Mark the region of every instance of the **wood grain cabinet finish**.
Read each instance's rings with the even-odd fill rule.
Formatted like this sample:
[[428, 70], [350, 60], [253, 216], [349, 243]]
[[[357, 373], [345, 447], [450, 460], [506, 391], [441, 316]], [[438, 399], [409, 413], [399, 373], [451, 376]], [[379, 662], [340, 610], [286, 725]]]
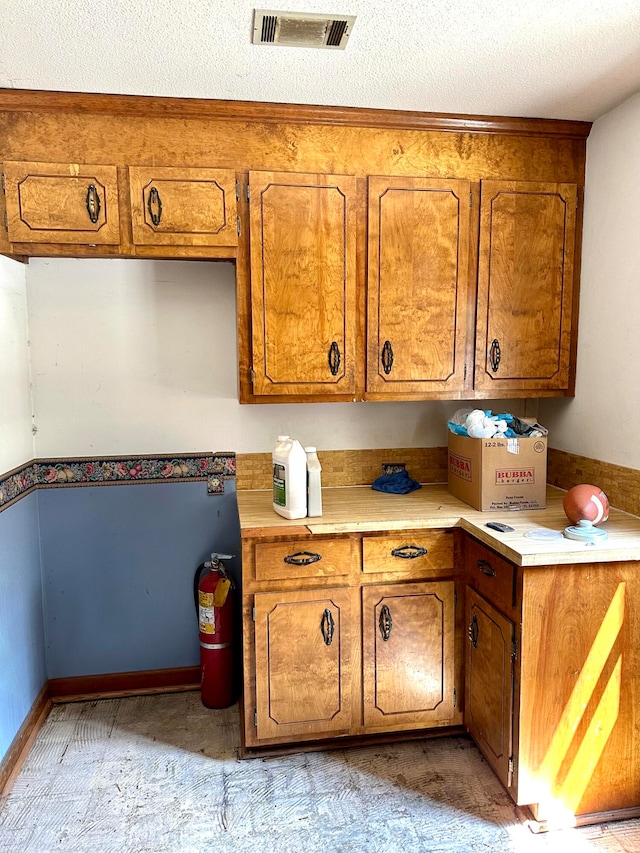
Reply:
[[[529, 807], [535, 818], [545, 824], [561, 826], [602, 821], [608, 817], [640, 816], [640, 741], [637, 710], [640, 705], [640, 583], [636, 563], [613, 562], [552, 566], [513, 567], [517, 574], [515, 608], [498, 584], [493, 591], [487, 582], [482, 595], [472, 586], [466, 586], [465, 723], [470, 733], [517, 804]], [[494, 552], [477, 542], [472, 550], [465, 546], [468, 581], [476, 586], [474, 563], [479, 550], [489, 562], [496, 562]]]
[[229, 170], [194, 168], [173, 168], [130, 166], [128, 170], [130, 191], [133, 243], [143, 245], [228, 246], [236, 246], [238, 242], [235, 173]]
[[364, 723], [367, 728], [381, 727], [386, 731], [424, 726], [436, 727], [453, 724], [456, 701], [454, 678], [454, 638], [455, 626], [454, 601], [455, 585], [453, 581], [438, 581], [429, 583], [405, 583], [363, 587], [363, 633]]
[[312, 577], [319, 578], [348, 575], [357, 559], [356, 552], [356, 544], [353, 539], [326, 539], [318, 537], [311, 540], [256, 544], [255, 575], [257, 580], [262, 581]]
[[512, 618], [517, 616], [516, 603], [516, 591], [517, 571], [516, 566], [472, 538], [467, 537], [464, 543], [465, 556], [467, 571], [467, 583], [504, 614]]
[[640, 706], [640, 590], [637, 563], [591, 563], [568, 568], [568, 573], [548, 567], [523, 573], [522, 636], [516, 672], [519, 692], [517, 711], [518, 760], [517, 801], [536, 804], [533, 811], [540, 820], [561, 822], [568, 815], [601, 815], [617, 811], [621, 817], [640, 815], [640, 732], [638, 713]]
[[92, 245], [112, 245], [120, 242], [117, 171], [115, 166], [103, 165], [5, 161], [3, 167], [8, 238], [11, 242]]
[[[266, 531], [243, 537], [244, 748], [261, 749], [308, 741], [450, 727], [462, 726], [462, 611], [456, 607], [456, 586], [461, 583], [454, 570], [454, 534], [441, 530], [395, 532], [390, 534], [284, 535]], [[392, 551], [404, 553], [405, 557], [392, 556]], [[293, 563], [283, 562], [284, 557], [293, 557]]]
[[442, 530], [433, 530], [416, 533], [405, 534], [365, 535], [362, 540], [362, 551], [363, 555], [362, 570], [366, 573], [394, 572], [400, 574], [403, 578], [416, 577], [424, 577], [434, 569], [454, 569], [454, 537], [452, 531]]
[[571, 363], [574, 262], [576, 235], [577, 187], [573, 184], [484, 180], [481, 185], [480, 239], [477, 306], [475, 388], [483, 392], [526, 391], [565, 391], [571, 388]]
[[258, 739], [286, 737], [294, 740], [302, 736], [348, 733], [352, 727], [351, 684], [351, 663], [354, 621], [351, 590], [338, 588], [289, 592], [260, 593], [255, 596], [256, 716]]
[[515, 625], [472, 589], [467, 587], [466, 621], [468, 628], [468, 638], [465, 662], [465, 720], [469, 732], [506, 788], [511, 785], [510, 770], [512, 763], [513, 681], [514, 667], [512, 653], [515, 636]]
[[253, 390], [256, 395], [333, 396], [355, 393], [356, 270], [356, 179], [346, 175], [250, 172], [251, 312], [253, 341], [252, 350]]
[[463, 390], [469, 270], [470, 208], [471, 184], [466, 180], [409, 177], [399, 178], [373, 176], [368, 178], [367, 391], [430, 396], [434, 392], [458, 392]]
[[11, 257], [52, 256], [208, 259], [235, 261], [238, 328], [239, 398], [242, 403], [379, 401], [567, 396], [575, 393], [579, 264], [584, 180], [588, 123], [500, 117], [477, 117], [311, 106], [1, 90], [0, 95], [0, 159], [4, 164], [6, 198], [0, 194], [0, 252]]

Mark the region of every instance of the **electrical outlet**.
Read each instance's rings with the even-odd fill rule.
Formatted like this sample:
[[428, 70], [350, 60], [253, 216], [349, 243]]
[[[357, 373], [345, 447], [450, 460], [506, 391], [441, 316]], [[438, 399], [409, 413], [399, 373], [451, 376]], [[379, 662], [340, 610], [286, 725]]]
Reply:
[[401, 472], [406, 470], [406, 464], [402, 462], [395, 462], [391, 463], [382, 463], [382, 475], [385, 476]]

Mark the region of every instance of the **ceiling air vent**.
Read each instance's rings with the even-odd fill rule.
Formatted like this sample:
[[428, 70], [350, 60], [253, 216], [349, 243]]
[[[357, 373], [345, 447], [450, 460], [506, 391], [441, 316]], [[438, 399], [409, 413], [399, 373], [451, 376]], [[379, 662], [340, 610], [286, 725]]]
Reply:
[[344, 50], [355, 21], [355, 16], [335, 16], [319, 14], [265, 10], [254, 10], [253, 44], [297, 47], [340, 49]]

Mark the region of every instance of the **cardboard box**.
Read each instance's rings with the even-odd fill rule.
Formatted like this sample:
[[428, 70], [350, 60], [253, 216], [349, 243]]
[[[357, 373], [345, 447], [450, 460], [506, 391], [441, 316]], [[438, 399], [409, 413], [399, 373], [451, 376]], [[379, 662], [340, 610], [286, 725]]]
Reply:
[[476, 439], [449, 432], [448, 451], [448, 489], [451, 494], [478, 510], [485, 511], [499, 511], [507, 509], [540, 509], [546, 506], [547, 457], [547, 437], [525, 438]]

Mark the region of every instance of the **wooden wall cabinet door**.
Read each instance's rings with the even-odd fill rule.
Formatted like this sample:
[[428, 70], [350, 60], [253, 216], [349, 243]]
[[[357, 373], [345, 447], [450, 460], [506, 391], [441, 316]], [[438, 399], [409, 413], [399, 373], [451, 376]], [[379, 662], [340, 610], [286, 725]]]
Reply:
[[577, 186], [573, 184], [485, 180], [481, 182], [481, 201], [476, 342], [475, 389], [483, 392], [500, 391], [572, 391], [572, 337], [576, 332], [573, 313], [574, 265], [576, 230]]
[[111, 245], [120, 243], [117, 180], [116, 166], [102, 165], [4, 161], [3, 168], [6, 198], [8, 237], [12, 243], [42, 243], [92, 245]]
[[466, 623], [468, 627], [468, 638], [466, 656], [465, 721], [470, 734], [506, 788], [511, 785], [514, 676], [514, 666], [512, 655], [515, 633], [514, 624], [471, 588], [466, 589]]
[[352, 176], [263, 172], [250, 172], [250, 227], [253, 390], [256, 395], [330, 396], [355, 393], [356, 274], [356, 181]]
[[255, 594], [256, 718], [257, 739], [288, 738], [295, 740], [300, 737], [348, 734], [353, 722], [351, 683], [352, 675], [351, 662], [354, 621], [351, 590], [343, 587], [302, 591], [262, 593]]
[[128, 168], [130, 187], [133, 243], [143, 245], [226, 246], [237, 246], [238, 240], [237, 225], [235, 173], [230, 170], [195, 168], [173, 168], [134, 166]]
[[368, 199], [368, 250], [367, 391], [426, 396], [438, 392], [458, 392], [464, 389], [464, 371], [470, 228], [470, 182], [466, 180], [423, 178], [370, 177]]
[[431, 582], [378, 585], [363, 588], [364, 726], [389, 730], [426, 726], [444, 726], [453, 724], [455, 702], [454, 693], [454, 638], [455, 630], [454, 581]]

